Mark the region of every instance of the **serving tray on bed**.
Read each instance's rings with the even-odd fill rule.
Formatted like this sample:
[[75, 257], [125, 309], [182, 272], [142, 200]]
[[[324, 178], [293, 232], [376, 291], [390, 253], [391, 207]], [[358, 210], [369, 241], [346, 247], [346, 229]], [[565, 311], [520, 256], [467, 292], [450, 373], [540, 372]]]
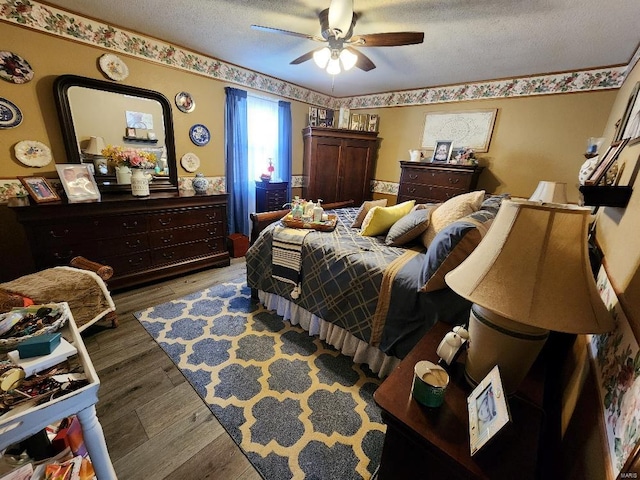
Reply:
[[315, 230], [329, 232], [334, 230], [336, 226], [337, 222], [337, 215], [333, 214], [328, 214], [328, 220], [323, 222], [304, 222], [301, 220], [297, 220], [292, 218], [291, 214], [287, 214], [286, 216], [281, 219], [282, 223], [286, 226], [291, 228], [306, 229], [313, 229]]

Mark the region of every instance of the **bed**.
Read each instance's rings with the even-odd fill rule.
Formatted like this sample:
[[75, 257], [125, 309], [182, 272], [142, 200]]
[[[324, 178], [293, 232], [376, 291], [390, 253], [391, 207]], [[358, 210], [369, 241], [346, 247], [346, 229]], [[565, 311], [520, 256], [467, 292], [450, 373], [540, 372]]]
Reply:
[[[475, 208], [438, 229], [428, 248], [424, 247], [423, 233], [399, 246], [387, 245], [387, 231], [380, 235], [363, 236], [365, 229], [353, 227], [366, 205], [338, 208], [326, 212], [337, 216], [336, 228], [331, 232], [317, 231], [304, 232], [299, 248], [300, 259], [297, 283], [273, 273], [278, 271], [278, 246], [286, 229], [279, 220], [265, 227], [254, 240], [246, 255], [248, 285], [256, 291], [260, 302], [286, 319], [323, 339], [359, 363], [366, 364], [381, 377], [385, 377], [437, 321], [461, 325], [468, 320], [470, 303], [444, 285], [444, 274], [461, 262], [479, 242], [495, 215], [503, 196], [487, 196], [482, 192], [475, 192], [477, 201]], [[420, 206], [430, 213], [425, 217], [433, 219], [436, 209], [442, 212], [442, 205], [431, 204]], [[434, 281], [436, 269], [440, 278]], [[412, 213], [418, 209], [412, 205]], [[431, 282], [432, 288], [424, 288]]]

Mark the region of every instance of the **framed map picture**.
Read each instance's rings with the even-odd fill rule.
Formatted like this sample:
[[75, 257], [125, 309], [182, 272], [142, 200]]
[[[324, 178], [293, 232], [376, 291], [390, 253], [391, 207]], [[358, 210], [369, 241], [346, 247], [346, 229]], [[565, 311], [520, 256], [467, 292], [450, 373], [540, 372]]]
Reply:
[[425, 117], [425, 123], [421, 145], [424, 149], [431, 149], [439, 140], [444, 138], [453, 140], [453, 149], [465, 147], [472, 149], [476, 152], [488, 152], [489, 145], [497, 113], [497, 109], [481, 110], [457, 112], [428, 112]]

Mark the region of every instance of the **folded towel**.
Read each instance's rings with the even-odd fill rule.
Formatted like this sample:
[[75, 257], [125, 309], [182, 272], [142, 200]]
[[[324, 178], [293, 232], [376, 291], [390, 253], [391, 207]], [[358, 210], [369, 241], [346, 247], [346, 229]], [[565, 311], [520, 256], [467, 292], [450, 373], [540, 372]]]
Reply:
[[301, 284], [302, 247], [306, 236], [312, 230], [304, 229], [296, 229], [278, 226], [274, 228], [272, 243], [272, 276], [277, 279], [294, 285], [295, 286], [290, 295], [294, 299], [298, 298], [301, 290]]

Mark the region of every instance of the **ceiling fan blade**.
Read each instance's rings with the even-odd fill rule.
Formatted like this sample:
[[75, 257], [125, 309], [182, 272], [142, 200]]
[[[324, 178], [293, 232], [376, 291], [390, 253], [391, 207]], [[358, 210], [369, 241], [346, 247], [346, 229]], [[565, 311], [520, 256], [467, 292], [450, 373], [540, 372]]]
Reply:
[[375, 65], [366, 55], [350, 47], [345, 47], [345, 49], [356, 55], [358, 58], [355, 66], [360, 69], [364, 71], [369, 71], [377, 67]]
[[309, 60], [313, 58], [313, 54], [318, 50], [320, 50], [321, 49], [317, 49], [306, 53], [290, 62], [290, 64], [296, 65], [304, 62]]
[[251, 25], [251, 29], [259, 30], [271, 33], [276, 33], [303, 38], [315, 41], [324, 42], [325, 39], [311, 35], [280, 29], [276, 28], [257, 25]]
[[392, 32], [388, 33], [369, 34], [359, 35], [355, 35], [350, 39], [349, 43], [364, 47], [398, 46], [417, 44], [423, 43], [424, 39], [424, 32]]

